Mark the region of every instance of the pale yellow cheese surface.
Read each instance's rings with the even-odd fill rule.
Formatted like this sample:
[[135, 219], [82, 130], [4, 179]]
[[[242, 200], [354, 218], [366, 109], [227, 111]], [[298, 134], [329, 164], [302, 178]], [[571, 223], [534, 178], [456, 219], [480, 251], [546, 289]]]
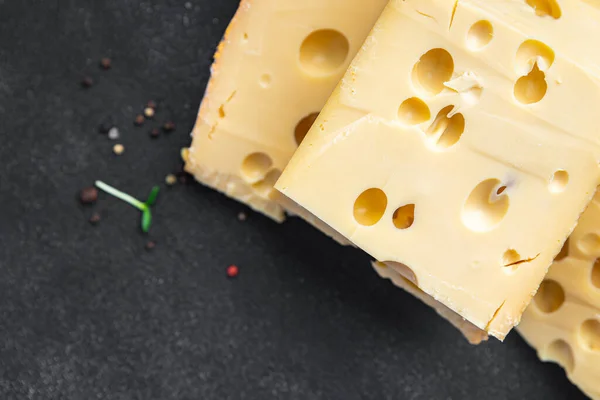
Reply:
[[273, 185], [358, 50], [386, 4], [386, 0], [243, 0], [227, 31], [216, 55], [211, 78], [199, 112], [186, 167], [199, 181], [228, 195], [279, 221], [284, 218], [282, 207], [271, 198]]
[[468, 0], [458, 2], [439, 0], [392, 0], [275, 187], [279, 191], [379, 261], [405, 265], [420, 289], [477, 327], [501, 340], [517, 323], [567, 236], [571, 233], [599, 182], [600, 138], [595, 110], [600, 102], [599, 71], [600, 53], [589, 50], [600, 43], [599, 10], [581, 1], [561, 2], [560, 13], [551, 7], [531, 7], [537, 2]]
[[550, 269], [534, 299], [523, 315], [522, 320], [517, 329], [529, 344], [537, 350], [541, 359], [559, 363], [565, 370], [569, 379], [583, 390], [590, 398], [600, 399], [600, 220], [600, 196], [598, 193], [582, 217], [580, 222]]
[[[526, 341], [537, 350], [540, 358], [545, 361], [557, 363], [563, 367], [569, 379], [592, 399], [600, 399], [600, 204], [600, 197], [598, 193], [595, 198], [581, 218], [580, 223], [563, 247], [550, 269], [533, 301], [526, 310], [517, 329]], [[477, 344], [486, 339], [483, 331], [477, 329], [454, 313], [432, 300], [394, 268], [381, 263], [373, 263], [373, 267], [378, 275], [412, 294], [434, 309], [463, 333], [472, 344]], [[593, 236], [595, 244], [594, 248], [588, 247]]]

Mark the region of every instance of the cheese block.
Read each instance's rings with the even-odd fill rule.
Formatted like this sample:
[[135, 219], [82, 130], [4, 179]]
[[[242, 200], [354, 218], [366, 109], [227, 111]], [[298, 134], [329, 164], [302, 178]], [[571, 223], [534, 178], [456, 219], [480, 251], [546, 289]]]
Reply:
[[[524, 339], [537, 350], [542, 360], [558, 363], [564, 368], [570, 380], [589, 396], [594, 399], [600, 399], [600, 193], [597, 193], [592, 202], [581, 217], [578, 225], [563, 247], [550, 269], [534, 299], [524, 313], [517, 329]], [[476, 344], [485, 339], [484, 333], [438, 303], [432, 303], [429, 296], [423, 296], [422, 291], [395, 269], [382, 263], [373, 263], [373, 267], [380, 276], [389, 280], [399, 287], [421, 299], [428, 305], [433, 307], [463, 333], [471, 343]]]
[[600, 52], [583, 50], [600, 47], [599, 10], [581, 1], [554, 3], [516, 0], [496, 1], [392, 0], [275, 186], [287, 198], [381, 262], [394, 263], [421, 290], [480, 329], [501, 340], [516, 325], [566, 238], [572, 231], [599, 183], [600, 138], [595, 109], [600, 102]]
[[279, 222], [284, 218], [283, 208], [271, 198], [273, 185], [313, 122], [363, 42], [388, 0], [243, 0], [227, 30], [216, 54], [205, 96], [200, 108], [185, 169], [200, 182], [244, 203]]
[[526, 341], [537, 350], [541, 360], [556, 362], [564, 368], [570, 380], [589, 396], [594, 399], [600, 399], [600, 206], [600, 194], [597, 194], [592, 202], [581, 218], [577, 227], [566, 243], [544, 280], [532, 302], [523, 315], [522, 320], [517, 329]]

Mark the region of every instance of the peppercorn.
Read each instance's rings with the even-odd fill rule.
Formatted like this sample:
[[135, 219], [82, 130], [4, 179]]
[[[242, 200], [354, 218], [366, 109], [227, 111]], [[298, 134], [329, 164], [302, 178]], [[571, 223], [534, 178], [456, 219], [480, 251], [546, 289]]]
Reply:
[[80, 200], [82, 204], [92, 204], [96, 202], [98, 198], [98, 190], [94, 187], [89, 187], [81, 190], [80, 195]]

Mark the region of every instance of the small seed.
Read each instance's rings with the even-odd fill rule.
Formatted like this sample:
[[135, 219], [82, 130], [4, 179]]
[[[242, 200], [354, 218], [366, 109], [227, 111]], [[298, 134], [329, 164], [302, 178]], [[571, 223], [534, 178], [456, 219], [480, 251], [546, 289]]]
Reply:
[[146, 118], [150, 119], [154, 117], [155, 113], [155, 112], [154, 108], [148, 107], [147, 106], [144, 110], [144, 114]]
[[156, 246], [156, 242], [154, 241], [148, 241], [145, 246], [146, 250], [153, 250]]
[[139, 126], [143, 125], [145, 120], [144, 115], [140, 114], [139, 114], [135, 117], [134, 124], [138, 126]]
[[84, 77], [81, 82], [81, 86], [85, 88], [90, 88], [94, 83], [92, 79], [93, 78], [88, 77]]
[[109, 70], [111, 67], [111, 59], [106, 57], [104, 58], [102, 58], [100, 62], [100, 66], [105, 70]]
[[149, 100], [146, 106], [147, 108], [151, 108], [155, 110], [156, 110], [157, 106], [157, 103], [154, 101], [150, 100], [150, 102]]
[[163, 130], [166, 132], [172, 132], [174, 129], [175, 131], [175, 124], [171, 121], [167, 121], [163, 126]]
[[177, 179], [175, 175], [171, 174], [170, 174], [166, 176], [165, 181], [167, 185], [171, 186], [176, 184], [177, 183]]
[[120, 137], [120, 133], [118, 129], [116, 127], [112, 127], [108, 132], [108, 138], [112, 140], [116, 140]]
[[247, 220], [247, 216], [244, 212], [240, 212], [238, 215], [238, 220], [243, 222]]
[[95, 213], [90, 217], [89, 221], [92, 225], [96, 225], [100, 222], [101, 218], [101, 217], [99, 213]]
[[181, 158], [185, 163], [187, 163], [189, 158], [189, 148], [184, 148], [186, 147], [182, 148], [180, 152]]
[[113, 147], [113, 151], [116, 155], [120, 155], [124, 153], [125, 147], [121, 144], [115, 144]]
[[227, 269], [227, 276], [231, 278], [236, 277], [239, 273], [239, 268], [235, 265], [230, 265]]
[[160, 130], [157, 128], [153, 128], [150, 133], [150, 135], [152, 138], [156, 138], [160, 136]]
[[96, 202], [98, 198], [98, 190], [94, 187], [89, 187], [81, 190], [80, 195], [80, 200], [82, 204], [92, 204]]

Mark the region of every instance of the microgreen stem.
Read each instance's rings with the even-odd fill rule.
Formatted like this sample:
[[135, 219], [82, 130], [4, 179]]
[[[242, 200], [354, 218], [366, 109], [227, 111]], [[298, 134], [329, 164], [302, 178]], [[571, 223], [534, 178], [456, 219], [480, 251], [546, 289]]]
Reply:
[[98, 188], [131, 205], [141, 211], [145, 211], [148, 207], [146, 204], [123, 192], [101, 181], [96, 181], [95, 184]]

